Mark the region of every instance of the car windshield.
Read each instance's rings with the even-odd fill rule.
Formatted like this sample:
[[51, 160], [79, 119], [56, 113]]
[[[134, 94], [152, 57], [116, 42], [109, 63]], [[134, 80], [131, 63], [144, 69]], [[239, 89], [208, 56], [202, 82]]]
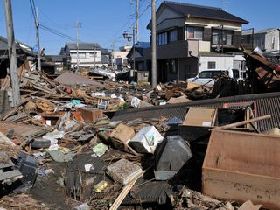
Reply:
[[200, 73], [199, 74], [199, 78], [204, 79], [212, 79], [216, 77], [220, 76], [225, 73], [228, 73], [225, 71], [204, 71]]

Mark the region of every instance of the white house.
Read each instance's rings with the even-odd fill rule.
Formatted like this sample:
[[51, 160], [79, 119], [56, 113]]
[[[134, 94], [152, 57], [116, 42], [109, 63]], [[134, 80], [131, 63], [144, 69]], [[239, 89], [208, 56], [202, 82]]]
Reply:
[[80, 43], [79, 46], [79, 50], [77, 50], [77, 44], [75, 43], [67, 43], [65, 46], [64, 50], [66, 55], [70, 56], [70, 60], [71, 66], [72, 68], [76, 66], [77, 66], [79, 60], [79, 65], [82, 67], [100, 67], [105, 65], [106, 67], [108, 64], [108, 59], [104, 59], [103, 55], [104, 56], [107, 56], [108, 50], [104, 50], [99, 44], [95, 43]]
[[216, 69], [219, 70], [238, 70], [239, 74], [239, 78], [243, 79], [245, 78], [246, 70], [246, 61], [242, 54], [240, 53], [228, 53], [200, 52], [199, 57], [199, 72], [206, 70]]
[[242, 32], [242, 37], [244, 42], [249, 45], [253, 43], [254, 41], [254, 48], [257, 47], [259, 47], [263, 52], [272, 53], [280, 53], [280, 28], [271, 28], [269, 29], [262, 30], [252, 33], [253, 32], [248, 32], [246, 31]]
[[133, 46], [131, 46], [125, 45], [127, 46], [120, 47], [120, 51], [113, 51], [112, 54], [112, 61], [116, 68], [120, 70], [124, 67], [122, 66], [124, 66], [128, 65], [128, 61], [127, 56], [129, 52], [132, 47]]

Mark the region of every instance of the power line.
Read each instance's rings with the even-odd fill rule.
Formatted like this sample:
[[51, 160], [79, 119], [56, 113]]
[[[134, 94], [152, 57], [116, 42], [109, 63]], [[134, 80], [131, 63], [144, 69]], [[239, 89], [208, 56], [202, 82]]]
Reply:
[[49, 27], [43, 24], [40, 24], [39, 27], [44, 30], [49, 32], [62, 38], [64, 38], [72, 41], [76, 41], [75, 38], [72, 37], [57, 30]]
[[37, 20], [36, 15], [36, 7], [34, 1], [35, 0], [30, 0], [30, 3], [32, 15], [35, 22], [36, 22], [36, 18]]

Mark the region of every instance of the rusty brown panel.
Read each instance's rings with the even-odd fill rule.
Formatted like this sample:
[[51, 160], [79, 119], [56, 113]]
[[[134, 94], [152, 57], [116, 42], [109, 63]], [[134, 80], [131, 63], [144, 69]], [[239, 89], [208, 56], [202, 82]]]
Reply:
[[13, 129], [15, 133], [16, 136], [21, 137], [31, 137], [40, 135], [44, 135], [46, 133], [46, 129], [42, 128], [42, 127], [30, 125], [22, 123], [2, 122], [4, 121], [0, 122], [0, 132], [4, 133], [4, 134], [8, 132], [9, 130]]
[[232, 131], [213, 130], [210, 139], [207, 149], [206, 155], [203, 166], [203, 179], [202, 177], [203, 192], [208, 195], [222, 199], [230, 199], [244, 202], [251, 199], [255, 204], [261, 204], [268, 208], [280, 208], [280, 161], [279, 163], [280, 155], [279, 149], [280, 147], [280, 139], [279, 137]]

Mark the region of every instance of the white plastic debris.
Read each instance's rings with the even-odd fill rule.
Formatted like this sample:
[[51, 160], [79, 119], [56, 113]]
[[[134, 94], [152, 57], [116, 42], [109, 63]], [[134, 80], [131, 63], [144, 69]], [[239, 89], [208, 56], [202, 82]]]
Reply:
[[117, 98], [116, 94], [112, 94], [109, 96], [113, 99]]
[[83, 203], [85, 204], [81, 204], [81, 205], [74, 208], [76, 210], [90, 210], [90, 207], [86, 204], [88, 203]]
[[41, 115], [34, 115], [33, 118], [34, 120], [38, 120], [39, 121], [43, 119]]
[[59, 139], [63, 138], [65, 134], [65, 132], [64, 131], [60, 131], [56, 129], [55, 130], [49, 133], [48, 133], [44, 136], [43, 137], [43, 138], [48, 140], [52, 143], [51, 144], [48, 150], [57, 150], [59, 149], [58, 140]]
[[93, 164], [87, 164], [83, 165], [85, 166], [85, 171], [88, 172], [92, 170], [94, 170], [94, 168]]
[[107, 95], [103, 92], [94, 92], [96, 93], [92, 93], [91, 96], [94, 97], [104, 97]]
[[158, 131], [154, 126], [149, 126], [143, 128], [130, 140], [129, 145], [136, 151], [140, 153], [151, 153], [153, 154], [156, 149], [158, 144], [162, 142], [164, 138]]
[[56, 129], [52, 131], [53, 132], [48, 133], [44, 136], [42, 137], [49, 140], [57, 139], [60, 139], [64, 137], [65, 133], [64, 131], [60, 131]]
[[131, 101], [131, 106], [135, 108], [140, 108], [141, 100], [136, 97], [133, 97]]

